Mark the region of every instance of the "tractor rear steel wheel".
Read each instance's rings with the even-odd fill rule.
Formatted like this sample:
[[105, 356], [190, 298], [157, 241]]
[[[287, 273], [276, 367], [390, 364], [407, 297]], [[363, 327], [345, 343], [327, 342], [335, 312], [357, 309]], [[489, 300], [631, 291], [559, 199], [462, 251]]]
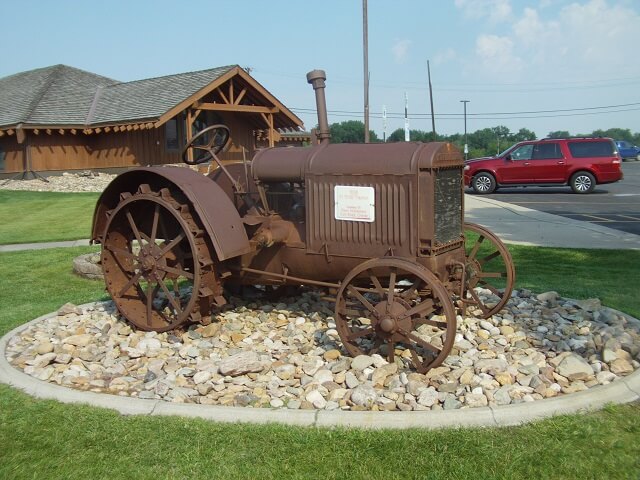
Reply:
[[[466, 276], [465, 281], [465, 298], [461, 301], [468, 306], [474, 306], [481, 310], [483, 318], [488, 318], [499, 311], [509, 299], [515, 283], [515, 269], [510, 253], [502, 241], [487, 229], [476, 224], [465, 223], [465, 250], [466, 254], [465, 269]], [[476, 288], [485, 289], [484, 293], [479, 293]]]
[[337, 293], [335, 314], [336, 326], [344, 346], [352, 356], [377, 353], [393, 363], [398, 355], [419, 372], [423, 373], [441, 364], [448, 355], [454, 343], [456, 328], [456, 316], [450, 295], [435, 275], [421, 265], [399, 258], [382, 258], [367, 261], [359, 265], [348, 274]]
[[151, 191], [148, 185], [142, 185], [135, 194], [123, 193], [119, 204], [109, 214], [109, 219], [104, 233], [101, 256], [106, 286], [118, 310], [127, 320], [140, 329], [162, 332], [174, 329], [188, 322], [198, 322], [209, 319], [215, 295], [220, 288], [214, 269], [213, 252], [205, 238], [204, 231], [197, 217], [192, 215], [189, 203], [180, 192], [171, 193], [166, 187], [159, 192]]

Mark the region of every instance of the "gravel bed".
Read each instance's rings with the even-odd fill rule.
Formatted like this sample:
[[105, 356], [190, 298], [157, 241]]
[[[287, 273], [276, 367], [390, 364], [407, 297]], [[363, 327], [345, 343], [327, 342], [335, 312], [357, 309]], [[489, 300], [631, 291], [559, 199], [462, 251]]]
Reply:
[[350, 358], [342, 347], [334, 322], [332, 304], [324, 302], [317, 291], [307, 291], [276, 304], [253, 299], [231, 298], [231, 308], [214, 316], [214, 322], [206, 326], [194, 325], [188, 330], [162, 333], [135, 331], [119, 317], [109, 301], [83, 310], [69, 303], [47, 320], [34, 325], [8, 341], [7, 359], [13, 366], [38, 379], [76, 389], [170, 402], [286, 409], [399, 410], [406, 411], [468, 408], [529, 402], [576, 392], [617, 380], [640, 367], [640, 321], [601, 306], [599, 299], [577, 301], [561, 298], [554, 291], [536, 295], [524, 289], [516, 292], [502, 311], [486, 321], [472, 316], [459, 316], [455, 346], [443, 365], [422, 375], [410, 369], [408, 359], [398, 355], [392, 365], [378, 355]]
[[0, 189], [5, 190], [12, 190], [50, 192], [102, 192], [106, 187], [116, 176], [115, 174], [97, 173], [89, 171], [77, 173], [64, 172], [61, 176], [51, 176], [47, 177], [48, 183], [39, 179], [21, 180], [0, 180]]

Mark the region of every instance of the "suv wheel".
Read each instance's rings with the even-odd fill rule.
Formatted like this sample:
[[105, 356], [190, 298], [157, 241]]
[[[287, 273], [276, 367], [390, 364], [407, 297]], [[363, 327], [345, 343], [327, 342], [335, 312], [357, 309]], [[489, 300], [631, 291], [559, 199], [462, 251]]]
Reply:
[[496, 183], [495, 179], [492, 175], [488, 173], [483, 172], [476, 175], [473, 179], [472, 183], [472, 187], [475, 193], [482, 194], [489, 194], [493, 192], [496, 188]]
[[589, 193], [594, 190], [596, 183], [595, 179], [593, 175], [587, 172], [577, 172], [571, 177], [570, 181], [570, 185], [574, 193], [583, 194]]

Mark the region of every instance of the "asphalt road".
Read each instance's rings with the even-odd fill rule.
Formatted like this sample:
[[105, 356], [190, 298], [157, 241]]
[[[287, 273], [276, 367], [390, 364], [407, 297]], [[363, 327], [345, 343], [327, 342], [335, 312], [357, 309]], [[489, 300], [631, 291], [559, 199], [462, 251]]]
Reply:
[[502, 187], [492, 194], [485, 196], [501, 201], [519, 205], [529, 208], [570, 218], [602, 225], [614, 229], [640, 235], [640, 162], [623, 162], [622, 167], [624, 174], [624, 180], [612, 184], [600, 185], [590, 194], [582, 195], [572, 193], [570, 187], [526, 187], [514, 188]]

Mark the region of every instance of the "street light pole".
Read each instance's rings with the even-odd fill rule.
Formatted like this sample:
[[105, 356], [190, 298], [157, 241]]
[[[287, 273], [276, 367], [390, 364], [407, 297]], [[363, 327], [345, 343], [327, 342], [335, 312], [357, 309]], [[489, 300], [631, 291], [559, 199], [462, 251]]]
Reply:
[[369, 81], [368, 58], [368, 17], [367, 0], [363, 0], [363, 53], [364, 75], [364, 143], [369, 143], [370, 139], [369, 126]]
[[464, 150], [465, 160], [467, 160], [468, 153], [467, 134], [467, 103], [471, 102], [468, 100], [460, 100], [461, 104], [462, 102], [464, 106]]

